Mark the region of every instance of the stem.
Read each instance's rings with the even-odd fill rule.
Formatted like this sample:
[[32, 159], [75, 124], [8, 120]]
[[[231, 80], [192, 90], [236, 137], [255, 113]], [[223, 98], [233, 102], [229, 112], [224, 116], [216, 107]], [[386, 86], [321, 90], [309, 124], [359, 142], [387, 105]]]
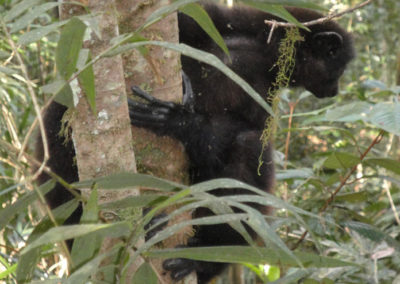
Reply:
[[[331, 195], [326, 201], [324, 205], [319, 211], [320, 214], [324, 212], [325, 212], [329, 205], [333, 202], [335, 197], [340, 191], [354, 172], [357, 170], [357, 166], [365, 159], [366, 155], [370, 152], [372, 148], [380, 142], [383, 136], [384, 132], [382, 129], [369, 146], [362, 154], [360, 157], [360, 162], [353, 166], [344, 178], [343, 178], [338, 186]], [[305, 231], [300, 238], [296, 244], [294, 245], [293, 250], [297, 248], [303, 240], [304, 240], [308, 233], [308, 231]]]
[[[368, 0], [366, 1], [346, 10], [336, 13], [328, 15], [325, 17], [314, 20], [308, 22], [300, 23], [305, 26], [309, 26], [319, 24], [321, 24], [330, 20], [334, 18], [337, 18], [342, 16], [348, 13], [350, 13], [367, 5], [371, 3], [374, 0]], [[285, 27], [296, 27], [297, 25], [291, 23], [283, 22], [278, 22], [271, 20], [265, 20], [264, 22], [269, 25], [271, 25], [274, 27], [278, 26]]]

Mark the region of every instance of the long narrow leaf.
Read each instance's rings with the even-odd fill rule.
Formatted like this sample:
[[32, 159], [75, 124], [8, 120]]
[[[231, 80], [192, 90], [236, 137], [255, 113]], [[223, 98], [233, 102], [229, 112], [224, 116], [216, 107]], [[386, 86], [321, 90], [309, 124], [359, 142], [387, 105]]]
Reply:
[[68, 80], [73, 73], [74, 73], [76, 69], [76, 65], [78, 60], [80, 51], [82, 47], [83, 37], [86, 29], [86, 25], [78, 18], [74, 17], [63, 27], [61, 33], [60, 38], [58, 42], [56, 53], [56, 63], [59, 73], [63, 79]]
[[197, 2], [200, 0], [177, 0], [168, 5], [163, 6], [155, 11], [147, 18], [145, 22], [136, 32], [139, 32], [144, 29], [162, 19], [172, 13], [176, 11], [181, 7], [191, 3]]
[[[268, 263], [272, 265], [281, 265], [298, 267], [299, 265], [293, 258], [289, 257], [285, 254], [279, 254], [268, 248], [259, 247], [255, 248], [246, 246], [227, 246], [223, 247], [209, 247], [187, 248], [182, 248], [158, 250], [154, 250], [144, 253], [145, 256], [153, 258], [186, 258], [204, 261], [224, 262], [235, 263], [244, 263], [242, 262], [257, 264], [264, 263]], [[297, 259], [299, 259], [304, 267], [332, 267], [357, 266], [357, 264], [332, 258], [325, 257], [315, 254], [299, 252], [294, 252]]]
[[14, 6], [13, 7], [10, 11], [8, 11], [4, 17], [4, 21], [7, 22], [11, 21], [15, 18], [27, 11], [30, 8], [34, 6], [43, 1], [44, 0], [24, 0]]
[[21, 253], [22, 254], [27, 253], [33, 249], [38, 247], [49, 243], [53, 243], [66, 240], [71, 239], [82, 236], [92, 233], [102, 236], [114, 237], [127, 236], [131, 230], [131, 225], [126, 222], [117, 222], [119, 223], [107, 224], [95, 224], [79, 225], [75, 225], [56, 227], [51, 229], [33, 242], [28, 245]]
[[[41, 255], [41, 247], [36, 247], [28, 252], [21, 254], [18, 261], [18, 265], [16, 275], [17, 283], [25, 283], [31, 280], [34, 274], [35, 269]], [[77, 200], [73, 198], [73, 200], [63, 204], [52, 211], [54, 217], [58, 224], [62, 224], [77, 208], [79, 204]], [[50, 219], [51, 218], [46, 217], [37, 225], [29, 237], [27, 243], [30, 244], [41, 236], [54, 225]]]
[[218, 45], [225, 53], [225, 54], [229, 56], [229, 51], [221, 35], [215, 26], [212, 20], [204, 9], [200, 5], [196, 4], [188, 4], [179, 9], [180, 11], [194, 19], [199, 25]]
[[[38, 196], [36, 191], [33, 191], [26, 194], [20, 198], [14, 203], [11, 205], [6, 207], [0, 211], [0, 228], [4, 228], [15, 215], [24, 210], [33, 202], [37, 200]], [[42, 185], [38, 188], [40, 194], [44, 195], [52, 189], [55, 185], [54, 181], [49, 181]]]
[[41, 5], [37, 6], [23, 16], [13, 23], [10, 32], [13, 33], [28, 26], [33, 20], [40, 16], [45, 12], [59, 5], [59, 3], [55, 2], [48, 2], [50, 3], [45, 3]]
[[197, 60], [208, 64], [218, 69], [236, 83], [246, 92], [261, 106], [272, 116], [274, 116], [274, 113], [269, 105], [265, 101], [247, 82], [234, 72], [222, 62], [219, 58], [212, 54], [189, 46], [185, 44], [180, 44], [157, 41], [142, 41], [140, 42], [131, 43], [120, 46], [109, 52], [104, 56], [113, 56], [117, 54], [125, 52], [139, 47], [145, 45], [153, 45], [160, 46], [179, 52], [184, 55], [193, 58]]
[[117, 174], [114, 174], [106, 177], [102, 177], [79, 182], [72, 184], [79, 188], [91, 187], [93, 183], [97, 183], [98, 189], [123, 189], [131, 187], [142, 187], [156, 189], [164, 191], [173, 191], [181, 188], [185, 188], [186, 186], [170, 181], [152, 176], [143, 174], [129, 173], [121, 173]]

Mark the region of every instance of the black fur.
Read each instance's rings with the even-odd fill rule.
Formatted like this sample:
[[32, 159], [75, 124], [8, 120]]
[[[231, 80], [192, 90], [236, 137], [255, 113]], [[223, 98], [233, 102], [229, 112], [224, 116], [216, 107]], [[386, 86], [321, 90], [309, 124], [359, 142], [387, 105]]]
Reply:
[[[182, 55], [182, 68], [189, 79], [185, 78], [186, 91], [183, 105], [159, 102], [135, 87], [134, 92], [139, 94], [147, 100], [149, 104], [144, 104], [130, 101], [131, 119], [133, 125], [149, 128], [161, 135], [170, 135], [180, 140], [185, 146], [190, 162], [191, 183], [195, 183], [214, 178], [231, 177], [253, 185], [268, 192], [272, 190], [274, 175], [270, 145], [264, 152], [264, 163], [261, 169], [261, 175], [257, 174], [258, 158], [261, 151], [260, 136], [268, 114], [236, 84], [216, 69]], [[230, 9], [210, 4], [203, 4], [222, 35], [230, 51], [232, 62], [205, 32], [189, 17], [179, 13], [180, 42], [212, 53], [220, 58], [232, 69], [249, 83], [259, 94], [265, 94], [275, 79], [276, 73], [274, 66], [278, 56], [278, 44], [286, 32], [281, 28], [275, 29], [271, 43], [267, 44], [269, 29], [264, 23], [265, 19], [278, 19], [268, 14], [248, 8], [240, 7]], [[300, 30], [306, 41], [297, 43], [296, 65], [289, 85], [304, 87], [318, 97], [328, 97], [336, 95], [338, 88], [338, 80], [348, 63], [354, 55], [351, 36], [334, 22], [328, 22], [323, 24], [310, 26], [311, 32]], [[60, 120], [65, 109], [54, 102], [47, 113], [45, 120], [50, 146], [51, 158], [48, 164], [55, 172], [71, 182], [77, 180], [76, 168], [72, 164], [74, 152], [71, 144], [62, 147], [62, 140], [57, 135], [60, 129]], [[195, 235], [189, 242], [189, 246], [245, 245], [244, 239], [228, 225], [197, 227]], [[170, 271], [173, 279], [181, 279], [193, 270], [197, 272], [199, 283], [204, 283], [220, 272], [227, 265], [218, 263], [210, 263], [181, 259], [172, 259], [164, 262], [164, 268]], [[288, 9], [301, 22], [321, 18], [319, 14], [308, 9]], [[72, 198], [59, 186], [54, 192], [47, 196], [52, 207]], [[239, 189], [215, 190], [216, 195], [241, 194]], [[201, 208], [194, 213], [195, 217], [211, 214], [207, 209]], [[76, 222], [76, 216], [69, 221]], [[41, 182], [47, 178], [42, 175]]]

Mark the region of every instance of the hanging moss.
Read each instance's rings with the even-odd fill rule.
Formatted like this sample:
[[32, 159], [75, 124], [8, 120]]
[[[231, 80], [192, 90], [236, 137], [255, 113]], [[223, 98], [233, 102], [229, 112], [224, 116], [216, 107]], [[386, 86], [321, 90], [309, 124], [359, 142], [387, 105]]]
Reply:
[[272, 83], [272, 85], [267, 92], [267, 101], [271, 106], [274, 113], [274, 117], [270, 116], [266, 119], [264, 129], [260, 139], [262, 142], [262, 150], [259, 157], [258, 173], [260, 176], [260, 169], [263, 163], [262, 157], [265, 149], [276, 130], [279, 115], [278, 112], [278, 104], [280, 99], [278, 95], [279, 88], [288, 87], [292, 73], [294, 69], [296, 52], [295, 46], [296, 42], [304, 40], [304, 39], [300, 34], [298, 28], [294, 27], [291, 28], [287, 28], [285, 37], [281, 40], [279, 48], [279, 56], [277, 61], [274, 66], [278, 70], [275, 82]]

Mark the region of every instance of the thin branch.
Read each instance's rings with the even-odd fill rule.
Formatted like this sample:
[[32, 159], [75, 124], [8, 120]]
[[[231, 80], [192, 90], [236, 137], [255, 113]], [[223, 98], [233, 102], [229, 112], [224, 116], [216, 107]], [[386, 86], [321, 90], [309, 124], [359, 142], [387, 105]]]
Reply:
[[[353, 7], [340, 12], [331, 14], [321, 18], [307, 22], [302, 23], [302, 25], [307, 26], [315, 25], [317, 24], [321, 24], [334, 18], [337, 18], [342, 16], [348, 13], [350, 13], [367, 5], [371, 3], [374, 0], [367, 0], [367, 1], [360, 3], [360, 4]], [[264, 22], [269, 25], [273, 26], [288, 27], [295, 27], [298, 26], [292, 23], [282, 22], [278, 22], [274, 20], [265, 20]], [[272, 33], [272, 28], [271, 31]]]
[[[357, 166], [364, 160], [367, 155], [375, 145], [377, 145], [382, 140], [384, 132], [382, 129], [369, 146], [362, 154], [360, 157], [360, 162], [353, 166], [337, 187], [326, 201], [324, 205], [319, 211], [320, 214], [323, 213], [334, 200], [336, 196], [354, 173], [357, 169]], [[293, 250], [297, 248], [302, 241], [304, 240], [308, 233], [309, 232], [305, 231], [300, 238], [296, 244], [294, 245]]]
[[[22, 73], [23, 77], [25, 78], [25, 82], [27, 86], [28, 92], [32, 99], [32, 102], [38, 119], [40, 132], [42, 137], [43, 147], [44, 151], [43, 160], [41, 164], [37, 170], [33, 176], [32, 174], [32, 180], [36, 179], [43, 171], [48, 160], [49, 156], [48, 146], [44, 123], [42, 117], [41, 112], [36, 96], [35, 92], [32, 86], [33, 84], [29, 78], [28, 72], [26, 67], [18, 51], [18, 49], [9, 32], [4, 22], [5, 21], [1, 21], [1, 25], [14, 54], [20, 66]], [[21, 157], [21, 154], [25, 148], [21, 148], [20, 151], [19, 157]]]

